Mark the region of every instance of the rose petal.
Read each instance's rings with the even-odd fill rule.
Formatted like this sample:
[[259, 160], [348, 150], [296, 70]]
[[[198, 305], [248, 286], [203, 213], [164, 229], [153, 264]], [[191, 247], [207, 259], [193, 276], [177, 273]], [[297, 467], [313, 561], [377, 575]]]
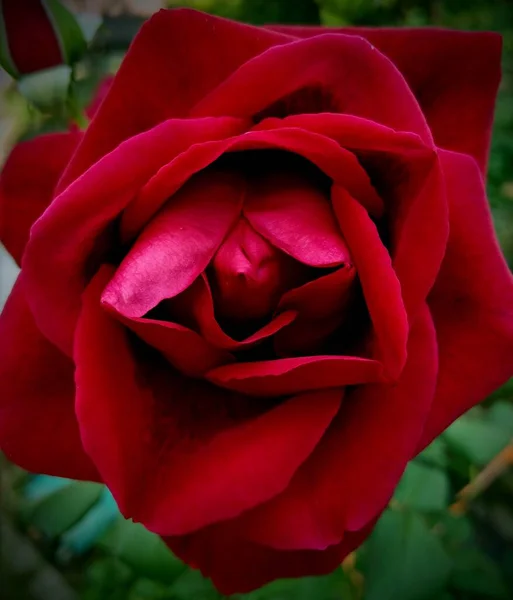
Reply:
[[147, 226], [128, 253], [102, 294], [102, 302], [111, 306], [126, 317], [141, 317], [165, 299], [172, 298], [187, 288], [206, 269], [229, 230], [239, 217], [245, 190], [245, 180], [238, 175], [219, 171], [206, 171], [196, 175], [175, 194]]
[[139, 188], [161, 167], [192, 144], [209, 139], [223, 138], [243, 130], [245, 125], [239, 121], [228, 118], [199, 120], [170, 120], [123, 143], [93, 166], [54, 200], [49, 208], [33, 228], [24, 259], [24, 269], [26, 274], [27, 296], [37, 323], [43, 333], [65, 353], [71, 354], [73, 334], [80, 307], [80, 298], [88, 272], [104, 262], [104, 254], [110, 244], [108, 226], [132, 199]]
[[392, 266], [389, 254], [380, 238], [376, 227], [363, 207], [356, 201], [340, 186], [333, 186], [332, 199], [334, 210], [348, 245], [361, 282], [367, 306], [373, 323], [378, 345], [379, 359], [383, 362], [387, 374], [393, 379], [398, 377], [406, 361], [407, 354], [406, 350], [409, 330], [407, 316], [401, 294], [401, 286]]
[[279, 310], [293, 309], [297, 312], [297, 316], [293, 323], [277, 333], [275, 339], [275, 348], [280, 355], [289, 354], [304, 354], [312, 351], [348, 317], [348, 308], [353, 298], [352, 289], [355, 279], [356, 271], [353, 266], [346, 266], [326, 275], [320, 277], [284, 294], [279, 304]]
[[386, 505], [417, 445], [434, 396], [437, 373], [437, 351], [434, 327], [428, 310], [425, 306], [411, 330], [408, 349], [408, 361], [398, 383], [362, 386], [351, 392], [334, 422], [312, 455], [298, 471], [285, 492], [242, 516], [240, 526], [241, 532], [255, 541], [279, 549], [323, 549], [339, 541], [346, 530], [357, 531], [376, 518]]
[[326, 31], [360, 36], [366, 38], [391, 60], [402, 73], [415, 95], [425, 115], [438, 146], [474, 156], [484, 173], [488, 155], [496, 94], [500, 80], [501, 38], [497, 33], [477, 31], [472, 32], [429, 28], [355, 28], [327, 29], [323, 27], [302, 27], [272, 26], [272, 30], [300, 37], [309, 37], [315, 35], [324, 35]]
[[188, 117], [190, 109], [207, 93], [214, 88], [246, 61], [274, 44], [285, 43], [291, 39], [285, 35], [246, 25], [187, 9], [160, 10], [144, 24], [133, 41], [115, 77], [108, 95], [105, 99], [87, 130], [87, 134], [59, 184], [59, 191], [63, 191], [68, 185], [102, 157], [112, 151], [123, 141], [152, 128], [165, 120]]
[[130, 346], [122, 326], [100, 308], [99, 295], [110, 275], [107, 269], [96, 277], [87, 289], [76, 337], [75, 351], [77, 390], [77, 413], [84, 444], [124, 513], [160, 534], [175, 535], [186, 533], [219, 520], [230, 518], [282, 491], [300, 465], [312, 452], [339, 408], [342, 390], [332, 390], [315, 394], [301, 394], [265, 411], [265, 402], [223, 392], [205, 383], [181, 377], [146, 351]]
[[382, 372], [382, 366], [378, 361], [364, 358], [349, 356], [308, 356], [310, 357], [289, 358], [228, 365], [214, 369], [205, 375], [208, 380], [222, 387], [253, 396], [271, 397], [296, 393], [306, 390], [324, 389], [380, 381]]
[[351, 259], [328, 200], [312, 181], [295, 173], [277, 171], [252, 181], [244, 200], [244, 214], [254, 229], [278, 248], [302, 263], [312, 266], [327, 267], [350, 263]]
[[152, 217], [175, 191], [191, 176], [208, 166], [225, 153], [229, 152], [262, 149], [280, 149], [302, 156], [314, 164], [330, 178], [342, 184], [357, 199], [366, 207], [371, 208], [382, 204], [365, 171], [354, 154], [342, 148], [334, 141], [324, 136], [297, 128], [281, 128], [281, 122], [277, 122], [274, 129], [247, 131], [239, 136], [193, 146], [160, 169], [156, 175], [150, 179], [124, 213], [121, 224], [121, 234], [123, 239], [127, 240], [134, 236]]
[[50, 204], [57, 181], [82, 136], [81, 131], [47, 134], [18, 144], [14, 147], [3, 167], [0, 177], [0, 239], [17, 263], [21, 265], [21, 259], [29, 236], [30, 228]]
[[209, 527], [187, 536], [164, 539], [174, 553], [185, 562], [200, 569], [203, 576], [211, 578], [216, 588], [224, 595], [249, 592], [276, 579], [328, 574], [334, 570], [350, 552], [356, 549], [370, 533], [371, 526], [357, 533], [348, 532], [340, 543], [321, 552], [313, 550], [293, 551], [284, 552], [254, 543], [238, 535], [236, 522], [228, 525], [221, 524]]
[[201, 276], [181, 296], [174, 299], [170, 304], [172, 312], [177, 314], [187, 322], [192, 321], [194, 326], [208, 343], [218, 348], [235, 351], [250, 348], [279, 331], [294, 321], [297, 313], [292, 310], [283, 312], [251, 335], [239, 341], [232, 338], [222, 329], [217, 320], [214, 311], [214, 306], [209, 284], [206, 276]]
[[513, 374], [513, 278], [503, 257], [496, 239], [482, 179], [475, 161], [467, 156], [442, 150], [441, 156], [450, 208], [450, 236], [442, 268], [429, 300], [436, 329], [439, 349], [440, 371], [434, 404], [419, 447], [424, 447], [455, 419], [508, 380]]
[[[399, 130], [417, 133], [427, 144], [432, 141], [430, 132], [418, 103], [395, 65], [363, 38], [347, 35], [326, 34], [273, 47], [248, 61], [202, 99], [191, 112], [192, 116], [230, 115], [244, 117], [254, 117], [276, 102], [295, 92], [313, 87], [320, 88], [329, 99], [328, 111], [333, 112], [342, 112], [364, 117]], [[321, 112], [327, 109], [322, 103], [318, 106], [308, 106], [298, 112]], [[378, 96], [382, 101], [376, 102]]]
[[142, 340], [157, 350], [177, 369], [184, 374], [191, 377], [201, 377], [206, 371], [233, 361], [234, 357], [227, 352], [215, 347], [207, 342], [203, 337], [194, 331], [180, 324], [148, 318], [128, 318], [114, 311], [116, 317]]
[[74, 410], [74, 364], [42, 336], [35, 324], [25, 299], [24, 276], [20, 274], [0, 317], [0, 387], [2, 391], [0, 398], [0, 448], [8, 458], [23, 468], [34, 472], [75, 479], [98, 480], [99, 476], [91, 461], [84, 451], [81, 442]]

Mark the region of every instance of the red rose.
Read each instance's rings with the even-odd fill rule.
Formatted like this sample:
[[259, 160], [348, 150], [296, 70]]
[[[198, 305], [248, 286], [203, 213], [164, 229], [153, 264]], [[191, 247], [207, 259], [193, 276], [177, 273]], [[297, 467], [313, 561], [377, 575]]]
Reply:
[[[2, 175], [2, 205], [21, 201], [34, 218], [46, 204], [48, 208], [32, 227], [23, 256], [21, 274], [1, 317], [1, 368], [0, 445], [10, 458], [29, 470], [106, 482], [124, 513], [161, 535], [179, 556], [205, 573], [225, 593], [247, 591], [275, 578], [329, 572], [363, 540], [386, 505], [408, 461], [461, 414], [507, 380], [513, 370], [513, 281], [495, 239], [483, 185], [499, 66], [500, 40], [495, 34], [423, 30], [370, 30], [258, 29], [187, 10], [161, 11], [141, 29], [103, 102], [52, 193], [50, 185], [24, 188], [28, 181], [51, 176], [48, 162], [65, 151], [39, 139], [39, 159], [12, 181], [10, 160]], [[19, 256], [27, 234], [26, 215], [9, 208], [2, 229]], [[31, 158], [18, 147], [18, 161]]]

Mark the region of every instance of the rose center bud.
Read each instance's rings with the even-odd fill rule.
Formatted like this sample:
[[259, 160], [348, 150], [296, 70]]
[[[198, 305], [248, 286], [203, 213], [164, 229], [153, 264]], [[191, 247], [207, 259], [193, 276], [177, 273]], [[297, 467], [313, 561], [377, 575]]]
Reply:
[[217, 313], [221, 317], [235, 321], [261, 319], [273, 313], [282, 294], [289, 288], [302, 283], [304, 267], [269, 243], [255, 231], [245, 219], [241, 218], [220, 247], [213, 261], [213, 277], [212, 286]]

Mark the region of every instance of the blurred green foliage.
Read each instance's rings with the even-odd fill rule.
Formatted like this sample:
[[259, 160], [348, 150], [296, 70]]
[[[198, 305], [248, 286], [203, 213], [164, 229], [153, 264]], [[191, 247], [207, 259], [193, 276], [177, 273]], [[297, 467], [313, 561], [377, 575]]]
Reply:
[[[513, 597], [513, 472], [507, 471], [481, 493], [477, 493], [468, 506], [455, 503], [457, 495], [513, 438], [513, 384], [508, 384], [486, 403], [461, 418], [409, 465], [391, 503], [367, 543], [342, 567], [329, 576], [275, 582], [249, 595], [233, 597], [242, 600], [506, 600]], [[98, 485], [39, 477], [22, 477], [15, 486], [16, 515], [26, 530], [36, 534], [43, 552], [73, 583], [83, 600], [211, 600], [222, 598], [209, 582], [177, 560], [157, 537], [120, 516], [107, 490]], [[170, 6], [184, 5], [252, 23], [302, 23], [331, 25], [414, 26], [432, 25], [457, 28], [498, 30], [504, 36], [503, 82], [500, 89], [489, 168], [488, 190], [499, 238], [511, 265], [513, 261], [513, 3], [509, 0], [190, 0], [186, 2], [168, 1]], [[82, 67], [74, 81], [74, 95], [83, 106], [104, 72], [116, 70], [123, 47], [139, 23], [129, 18], [120, 24], [114, 20], [105, 24]], [[29, 120], [26, 136], [63, 125], [51, 116]]]

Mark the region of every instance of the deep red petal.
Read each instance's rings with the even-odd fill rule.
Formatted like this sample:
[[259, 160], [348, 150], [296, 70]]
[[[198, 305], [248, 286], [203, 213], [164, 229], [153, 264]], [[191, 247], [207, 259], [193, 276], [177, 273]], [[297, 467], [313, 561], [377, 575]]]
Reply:
[[253, 396], [277, 396], [298, 393], [304, 390], [324, 389], [364, 383], [381, 381], [382, 365], [378, 361], [364, 358], [349, 356], [308, 356], [310, 357], [289, 358], [228, 365], [214, 369], [206, 374], [206, 378], [219, 386]]
[[114, 77], [113, 75], [108, 75], [100, 81], [90, 102], [86, 109], [86, 113], [89, 119], [93, 118], [110, 90]]
[[276, 579], [328, 574], [339, 566], [344, 558], [361, 544], [370, 532], [370, 527], [355, 533], [349, 532], [345, 534], [342, 542], [323, 551], [308, 550], [298, 551], [280, 551], [254, 543], [240, 536], [237, 531], [237, 522], [233, 523], [215, 525], [188, 536], [163, 539], [174, 553], [187, 563], [199, 569], [205, 577], [209, 577], [220, 592], [226, 595], [249, 592]]
[[218, 323], [214, 310], [214, 304], [207, 278], [202, 276], [187, 290], [179, 297], [170, 303], [172, 314], [176, 313], [187, 322], [193, 321], [194, 329], [198, 330], [207, 342], [220, 349], [233, 350], [240, 350], [249, 348], [274, 334], [294, 321], [297, 313], [292, 310], [284, 311], [251, 335], [239, 341], [234, 339], [227, 334]]
[[183, 186], [168, 202], [145, 228], [132, 247], [102, 294], [102, 302], [111, 306], [126, 317], [141, 317], [159, 304], [162, 300], [172, 298], [190, 286], [207, 267], [227, 234], [240, 215], [245, 188], [244, 179], [236, 174], [213, 171], [206, 171], [198, 174]]
[[296, 173], [278, 172], [253, 181], [244, 200], [244, 214], [254, 229], [278, 248], [302, 263], [312, 266], [327, 267], [351, 263], [350, 255], [330, 206], [329, 200], [314, 183]]
[[[363, 38], [347, 35], [326, 34], [273, 47], [247, 62], [203, 99], [192, 111], [193, 116], [228, 115], [246, 117], [254, 117], [278, 101], [296, 92], [314, 87], [321, 88], [324, 95], [328, 97], [328, 107], [320, 105], [299, 112], [341, 112], [364, 117], [399, 130], [413, 132], [429, 143], [432, 138], [419, 105], [400, 73], [390, 60]], [[381, 98], [380, 102], [375, 101], [376, 97]]]
[[513, 279], [496, 240], [483, 182], [475, 161], [466, 155], [443, 151], [441, 155], [450, 209], [450, 235], [447, 250], [440, 274], [430, 297], [429, 302], [436, 329], [439, 349], [440, 372], [435, 400], [421, 443], [422, 448], [441, 432], [455, 419], [508, 380], [513, 374]]
[[57, 181], [73, 153], [83, 134], [77, 131], [66, 133], [57, 133], [42, 135], [31, 140], [19, 143], [13, 149], [3, 167], [0, 177], [0, 239], [14, 259], [20, 264], [31, 227], [51, 202]]
[[145, 182], [160, 168], [191, 145], [209, 139], [218, 139], [244, 130], [244, 124], [232, 118], [199, 120], [170, 120], [123, 143], [97, 163], [61, 193], [33, 228], [24, 259], [24, 269], [26, 274], [27, 296], [36, 320], [43, 333], [64, 352], [71, 354], [74, 329], [80, 307], [80, 300], [86, 277], [86, 268], [93, 269], [104, 261], [103, 253], [109, 248], [109, 239], [105, 234], [106, 228], [127, 205]]
[[233, 361], [234, 357], [227, 352], [215, 347], [209, 343], [200, 335], [194, 331], [182, 325], [176, 323], [146, 318], [127, 318], [116, 312], [115, 316], [142, 340], [163, 354], [170, 364], [186, 375], [192, 377], [200, 377], [209, 370]]
[[20, 275], [15, 285], [0, 317], [0, 447], [8, 458], [23, 468], [34, 472], [75, 479], [98, 480], [99, 476], [89, 457], [84, 452], [80, 438], [74, 408], [75, 385], [73, 377], [75, 368], [72, 362], [44, 338], [37, 328], [26, 302], [23, 275]]
[[288, 36], [186, 9], [160, 10], [144, 24], [132, 43], [115, 77], [110, 92], [96, 114], [79, 149], [59, 185], [60, 192], [104, 155], [110, 152], [126, 139], [145, 131], [168, 119], [188, 117], [191, 108], [242, 64], [274, 44], [285, 43], [290, 40]]
[[437, 374], [437, 352], [434, 326], [426, 307], [413, 325], [408, 346], [408, 361], [398, 383], [362, 386], [351, 392], [334, 422], [310, 458], [298, 471], [286, 491], [269, 502], [258, 507], [242, 516], [241, 530], [253, 540], [280, 549], [323, 549], [339, 541], [346, 530], [357, 531], [376, 518], [386, 505], [418, 443], [433, 400]]
[[304, 354], [312, 351], [349, 316], [348, 309], [353, 298], [352, 289], [356, 274], [355, 267], [347, 266], [320, 277], [284, 294], [279, 305], [280, 310], [297, 310], [297, 317], [291, 324], [276, 334], [275, 347], [281, 356], [289, 354]]
[[270, 29], [303, 38], [315, 35], [324, 35], [327, 31], [364, 37], [390, 59], [401, 72], [415, 95], [423, 111], [438, 146], [474, 156], [484, 173], [488, 155], [496, 94], [500, 80], [501, 36], [491, 32], [469, 32], [429, 28], [410, 29], [406, 28], [352, 28], [332, 29], [309, 27], [290, 27], [278, 26]]
[[314, 164], [330, 178], [344, 185], [346, 189], [366, 207], [371, 210], [382, 203], [367, 174], [354, 154], [340, 147], [338, 143], [325, 136], [297, 128], [285, 128], [278, 119], [271, 129], [248, 131], [236, 137], [194, 145], [160, 169], [156, 175], [150, 179], [124, 213], [121, 224], [121, 232], [123, 239], [130, 239], [145, 225], [167, 200], [170, 194], [174, 193], [188, 178], [209, 165], [226, 152], [262, 149], [280, 149], [302, 156]]
[[231, 518], [282, 491], [300, 465], [311, 453], [338, 410], [342, 395], [341, 390], [299, 395], [265, 411], [264, 400], [254, 400], [222, 391], [205, 383], [182, 377], [145, 350], [131, 347], [124, 328], [100, 308], [99, 296], [111, 273], [106, 269], [95, 278], [84, 295], [84, 305], [77, 330], [75, 351], [77, 390], [77, 414], [84, 443], [124, 513], [160, 534], [175, 535], [186, 533], [219, 520]]
[[335, 213], [350, 250], [362, 286], [365, 299], [373, 324], [378, 346], [378, 357], [383, 363], [388, 375], [392, 378], [398, 377], [406, 361], [407, 354], [406, 350], [409, 330], [407, 317], [401, 293], [401, 286], [392, 266], [390, 256], [381, 239], [375, 225], [363, 207], [340, 186], [333, 186], [332, 191], [332, 200]]

